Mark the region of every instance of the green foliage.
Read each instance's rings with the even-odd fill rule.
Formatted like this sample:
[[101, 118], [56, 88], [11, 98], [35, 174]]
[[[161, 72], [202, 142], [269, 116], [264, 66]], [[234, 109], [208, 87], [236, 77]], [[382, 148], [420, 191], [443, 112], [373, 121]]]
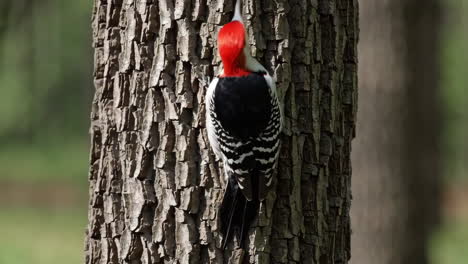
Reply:
[[[468, 3], [456, 0], [444, 1], [447, 14], [442, 34], [441, 49], [441, 68], [442, 72], [441, 89], [441, 96], [443, 108], [443, 128], [442, 143], [443, 151], [441, 155], [445, 169], [444, 174], [447, 184], [465, 184], [468, 180], [466, 172], [468, 168], [466, 161], [468, 150], [468, 142], [465, 137], [468, 133], [468, 94], [468, 75], [465, 70], [468, 62], [468, 54], [465, 49], [468, 45], [468, 34], [466, 30], [468, 23], [466, 15], [468, 11]], [[465, 218], [447, 217], [432, 238], [429, 249], [431, 264], [465, 264], [468, 259], [468, 252], [466, 248], [468, 241], [468, 223]]]
[[46, 141], [30, 145], [20, 144], [14, 144], [4, 145], [0, 152], [0, 185], [2, 181], [19, 183], [23, 182], [34, 183], [47, 182], [52, 183], [64, 183], [73, 185], [84, 189], [87, 185], [89, 145], [87, 141], [79, 140], [73, 138], [68, 141], [61, 140], [54, 142]]
[[0, 263], [11, 264], [64, 264], [62, 263], [76, 264], [83, 263], [84, 237], [84, 233], [86, 225], [86, 218], [85, 209], [76, 209], [16, 208], [0, 208]]
[[2, 18], [8, 22], [7, 29], [0, 38], [0, 94], [0, 143], [15, 141], [19, 142], [41, 141], [45, 138], [53, 138], [62, 134], [75, 135], [82, 138], [86, 137], [91, 97], [93, 93], [92, 72], [92, 60], [90, 14], [92, 1], [71, 1], [49, 0], [38, 3], [34, 1], [28, 1], [30, 6], [24, 11], [21, 2], [9, 0], [11, 4], [11, 12], [9, 18]]
[[448, 220], [436, 233], [433, 237], [430, 247], [430, 256], [432, 264], [465, 264], [468, 259], [467, 243], [468, 241], [468, 222], [464, 221], [458, 221]]
[[463, 8], [455, 8], [459, 6], [454, 4], [450, 10], [451, 15], [443, 33], [442, 52], [442, 72], [441, 93], [444, 112], [443, 154], [446, 171], [447, 180], [467, 181], [466, 172], [468, 168], [466, 161], [468, 150], [468, 142], [465, 137], [468, 133], [468, 94], [468, 74], [466, 74], [466, 65], [468, 62], [468, 53], [465, 51], [468, 46], [468, 35], [466, 31], [466, 27], [468, 22], [465, 16], [460, 15], [468, 13], [468, 4], [464, 4]]

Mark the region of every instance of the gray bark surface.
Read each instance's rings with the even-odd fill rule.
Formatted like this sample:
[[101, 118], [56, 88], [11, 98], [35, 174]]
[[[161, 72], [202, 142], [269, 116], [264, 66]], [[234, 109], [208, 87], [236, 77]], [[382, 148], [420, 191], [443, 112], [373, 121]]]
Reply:
[[392, 264], [396, 263], [409, 264], [428, 264], [428, 242], [432, 229], [436, 223], [439, 209], [440, 175], [439, 145], [440, 141], [440, 104], [437, 100], [439, 75], [438, 48], [440, 7], [437, 0], [425, 1], [419, 0], [383, 1], [361, 0], [360, 5], [361, 37], [359, 47], [359, 104], [357, 132], [358, 136], [353, 143], [353, 205], [351, 210], [353, 235], [352, 240], [352, 263], [361, 264]]
[[93, 43], [95, 50], [95, 93], [91, 117], [90, 194], [89, 217], [86, 240], [86, 263], [239, 263], [243, 255], [244, 263], [347, 263], [350, 256], [350, 159], [351, 141], [354, 136], [357, 99], [357, 55], [358, 13], [357, 0], [319, 1], [243, 1], [243, 10], [252, 52], [278, 78], [277, 87], [284, 106], [285, 124], [275, 190], [271, 191], [260, 209], [260, 215], [251, 231], [246, 251], [232, 250], [221, 251], [217, 209], [222, 197], [224, 185], [222, 173], [209, 147], [204, 125], [204, 95], [207, 87], [203, 77], [218, 73], [220, 63], [215, 46], [217, 30], [231, 19], [234, 1], [194, 0], [190, 1], [154, 0], [95, 0], [93, 15]]

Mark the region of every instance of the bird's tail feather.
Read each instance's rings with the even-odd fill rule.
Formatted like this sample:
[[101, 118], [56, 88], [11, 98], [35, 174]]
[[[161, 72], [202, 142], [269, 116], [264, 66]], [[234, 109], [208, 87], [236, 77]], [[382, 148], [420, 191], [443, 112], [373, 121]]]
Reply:
[[259, 201], [256, 199], [249, 201], [244, 196], [239, 188], [237, 181], [232, 176], [227, 185], [224, 197], [220, 208], [221, 232], [223, 235], [222, 247], [224, 250], [231, 239], [235, 235], [241, 248], [242, 248], [245, 237], [252, 222], [256, 217], [259, 206]]

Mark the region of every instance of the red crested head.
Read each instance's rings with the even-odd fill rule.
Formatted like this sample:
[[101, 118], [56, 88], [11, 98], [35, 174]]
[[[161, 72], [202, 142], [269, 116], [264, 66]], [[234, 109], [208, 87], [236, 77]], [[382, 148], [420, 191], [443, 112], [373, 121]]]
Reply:
[[245, 69], [245, 56], [243, 51], [245, 44], [245, 29], [242, 23], [238, 21], [232, 21], [222, 27], [219, 33], [218, 38], [218, 45], [219, 51], [223, 64], [224, 68], [224, 72], [223, 76], [231, 77], [232, 76], [244, 76], [250, 73]]

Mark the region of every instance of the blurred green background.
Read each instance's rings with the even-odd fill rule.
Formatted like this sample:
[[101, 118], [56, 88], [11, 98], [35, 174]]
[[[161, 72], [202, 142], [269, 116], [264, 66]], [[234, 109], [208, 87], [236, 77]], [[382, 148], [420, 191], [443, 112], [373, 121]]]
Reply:
[[[82, 263], [84, 234], [86, 223], [88, 152], [88, 134], [90, 103], [94, 90], [92, 80], [92, 57], [90, 19], [93, 1], [73, 1], [53, 0], [39, 1], [26, 0], [10, 1], [0, 0], [0, 214], [0, 264], [35, 264]], [[441, 83], [444, 106], [444, 156], [445, 179], [443, 207], [443, 221], [431, 241], [431, 260], [433, 264], [448, 264], [467, 263], [468, 257], [468, 179], [465, 174], [467, 170], [468, 134], [468, 76], [467, 72], [468, 18], [461, 14], [468, 14], [468, 5], [456, 5], [457, 1], [445, 1], [448, 14], [444, 19], [441, 56], [443, 78]]]
[[91, 16], [92, 1], [34, 0], [0, 0], [0, 185], [0, 264], [34, 264], [83, 263], [84, 234], [87, 220], [87, 185], [89, 138], [88, 134], [90, 105], [94, 90], [92, 78]]

